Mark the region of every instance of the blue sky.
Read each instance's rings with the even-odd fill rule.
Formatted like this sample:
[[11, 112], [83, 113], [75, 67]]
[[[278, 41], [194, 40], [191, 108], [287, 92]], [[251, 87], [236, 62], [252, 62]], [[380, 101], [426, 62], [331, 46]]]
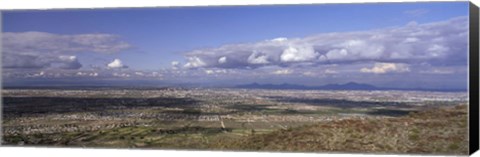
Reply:
[[[370, 63], [370, 70], [377, 66], [386, 68], [393, 65], [394, 69], [405, 65], [402, 75], [426, 76], [412, 74], [410, 62], [400, 61], [396, 58], [368, 58], [357, 61], [350, 59], [336, 63], [304, 66], [303, 63], [320, 63], [312, 58], [320, 59], [321, 52], [315, 48], [309, 58], [295, 57], [304, 51], [309, 54], [310, 47], [304, 48], [297, 43], [307, 43], [308, 37], [317, 40], [328, 38], [325, 34], [336, 32], [346, 36], [345, 40], [340, 40], [338, 44], [324, 45], [315, 42], [307, 44], [335, 54], [342, 54], [335, 45], [363, 37], [362, 35], [345, 35], [354, 32], [365, 32], [382, 30], [387, 33], [398, 28], [408, 29], [406, 24], [426, 25], [468, 16], [468, 2], [454, 2], [442, 3], [425, 2], [421, 3], [338, 4], [310, 5], [199, 7], [146, 8], [138, 9], [93, 9], [71, 10], [3, 11], [3, 33], [11, 33], [2, 39], [8, 42], [3, 46], [5, 51], [30, 51], [20, 55], [29, 55], [43, 62], [31, 65], [26, 56], [16, 56], [6, 52], [8, 59], [2, 59], [8, 62], [2, 66], [6, 69], [21, 69], [30, 75], [43, 73], [42, 77], [46, 77], [47, 72], [61, 69], [65, 73], [92, 73], [96, 70], [97, 76], [105, 73], [104, 79], [116, 72], [119, 76], [124, 73], [132, 75], [136, 72], [149, 73], [156, 72], [164, 76], [180, 71], [191, 74], [197, 73], [212, 74], [220, 73], [224, 74], [254, 71], [261, 73], [267, 70], [290, 72], [302, 66], [302, 70], [335, 65], [340, 68], [348, 69], [355, 64], [359, 71]], [[293, 58], [283, 58], [285, 62], [274, 64], [275, 56], [260, 43], [269, 39], [296, 39], [282, 46], [297, 44], [290, 49], [280, 46], [283, 53], [292, 53]], [[456, 65], [437, 65], [448, 60], [420, 59], [414, 63], [427, 62], [429, 66], [440, 66], [450, 70], [466, 64], [466, 60], [450, 61]], [[208, 63], [214, 58], [219, 60], [224, 56], [226, 61], [250, 56], [251, 61], [266, 61], [261, 64], [250, 65], [239, 60], [220, 66]], [[40, 47], [37, 40], [26, 43], [17, 42], [22, 38], [36, 38], [40, 41], [55, 41], [76, 40], [65, 44], [49, 45], [51, 49]], [[463, 87], [460, 83], [465, 77], [456, 77], [452, 74], [444, 81], [452, 81], [451, 87]], [[274, 78], [271, 83], [289, 82], [296, 83], [297, 78], [287, 78], [283, 76]], [[430, 43], [431, 47], [425, 49], [445, 48], [452, 50], [450, 43]], [[218, 76], [214, 78], [214, 82], [232, 82], [232, 76]], [[326, 78], [322, 81], [304, 80], [307, 84], [321, 84], [336, 82]], [[245, 77], [247, 81], [270, 82], [263, 80], [255, 80], [253, 74]], [[385, 51], [389, 49], [388, 42], [378, 47]], [[344, 78], [349, 72], [341, 73], [332, 73]], [[235, 56], [227, 56], [233, 54], [241, 54], [249, 50], [249, 54]], [[29, 66], [20, 65], [22, 58]], [[415, 82], [411, 82], [404, 86], [415, 86]], [[62, 55], [75, 57], [53, 58]], [[348, 53], [362, 53], [349, 49]], [[108, 67], [108, 63], [113, 63], [118, 60], [112, 67]], [[208, 53], [225, 53], [223, 56]], [[455, 52], [465, 56], [467, 52]], [[185, 82], [197, 82], [188, 80], [185, 74]], [[414, 42], [419, 42], [418, 39], [410, 38]], [[172, 70], [172, 62], [177, 62]], [[102, 33], [102, 37], [93, 36]], [[239, 47], [235, 51], [230, 47]], [[379, 79], [387, 76], [375, 76]], [[16, 64], [9, 65], [10, 60]], [[342, 64], [347, 61], [353, 64]], [[368, 69], [362, 72], [368, 73]]]

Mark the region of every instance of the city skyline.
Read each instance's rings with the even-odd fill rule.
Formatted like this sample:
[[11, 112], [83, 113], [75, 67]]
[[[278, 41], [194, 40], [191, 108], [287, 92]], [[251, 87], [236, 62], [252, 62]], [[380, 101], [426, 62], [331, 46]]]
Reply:
[[468, 2], [429, 2], [423, 3], [334, 4], [316, 5], [258, 6], [191, 7], [124, 9], [66, 10], [34, 11], [3, 11], [2, 51], [3, 77], [5, 85], [27, 82], [65, 82], [74, 84], [80, 82], [113, 81], [156, 81], [167, 84], [198, 84], [224, 86], [253, 83], [274, 84], [286, 83], [313, 86], [338, 83], [357, 82], [383, 87], [408, 88], [467, 89], [468, 61]]

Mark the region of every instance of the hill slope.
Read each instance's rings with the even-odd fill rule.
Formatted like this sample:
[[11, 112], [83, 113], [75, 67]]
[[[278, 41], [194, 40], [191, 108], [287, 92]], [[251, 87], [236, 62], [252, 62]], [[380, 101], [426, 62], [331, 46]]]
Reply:
[[355, 119], [341, 120], [294, 128], [285, 129], [265, 134], [251, 135], [247, 138], [242, 140], [220, 142], [216, 147], [220, 147], [224, 149], [265, 151], [298, 151], [307, 152], [311, 151], [320, 152], [355, 152], [384, 153], [443, 154], [467, 154], [468, 150], [467, 106], [464, 105], [451, 108], [435, 109], [430, 111], [419, 112], [403, 117], [395, 118], [373, 119]]

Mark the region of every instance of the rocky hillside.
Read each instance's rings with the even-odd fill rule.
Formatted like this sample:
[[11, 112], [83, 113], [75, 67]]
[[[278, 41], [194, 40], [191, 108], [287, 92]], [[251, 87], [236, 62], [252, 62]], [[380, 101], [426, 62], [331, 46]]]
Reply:
[[223, 149], [269, 151], [334, 152], [347, 152], [389, 153], [428, 154], [467, 154], [468, 150], [468, 137], [467, 104], [453, 107], [436, 109], [414, 113], [407, 116], [395, 118], [371, 119], [352, 119], [327, 122], [295, 128], [291, 128], [280, 130], [265, 134], [254, 134], [243, 140], [227, 141], [220, 142], [213, 146]]

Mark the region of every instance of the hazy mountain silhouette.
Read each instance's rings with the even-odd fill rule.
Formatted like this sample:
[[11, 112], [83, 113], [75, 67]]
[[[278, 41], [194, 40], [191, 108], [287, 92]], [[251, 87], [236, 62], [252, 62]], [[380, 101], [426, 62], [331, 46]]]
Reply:
[[467, 91], [467, 89], [436, 89], [414, 88], [391, 88], [377, 87], [373, 85], [353, 82], [347, 82], [349, 83], [341, 84], [329, 84], [321, 86], [309, 86], [293, 84], [286, 84], [288, 83], [280, 84], [260, 84], [256, 83], [240, 85], [235, 86], [235, 88], [258, 89], [286, 89], [309, 90], [400, 90], [423, 91], [435, 91], [456, 92], [460, 92]]
[[322, 86], [318, 86], [319, 89], [336, 90], [376, 90], [380, 89], [375, 86], [367, 84], [356, 83], [354, 82], [348, 82], [350, 83], [342, 84], [329, 84]]
[[380, 89], [372, 85], [367, 84], [363, 84], [352, 82], [348, 82], [350, 83], [342, 84], [329, 84], [321, 86], [308, 86], [283, 83], [285, 84], [260, 84], [256, 83], [241, 85], [236, 86], [236, 88], [242, 88], [261, 89], [302, 89], [306, 90], [311, 89], [334, 90], [376, 90]]

